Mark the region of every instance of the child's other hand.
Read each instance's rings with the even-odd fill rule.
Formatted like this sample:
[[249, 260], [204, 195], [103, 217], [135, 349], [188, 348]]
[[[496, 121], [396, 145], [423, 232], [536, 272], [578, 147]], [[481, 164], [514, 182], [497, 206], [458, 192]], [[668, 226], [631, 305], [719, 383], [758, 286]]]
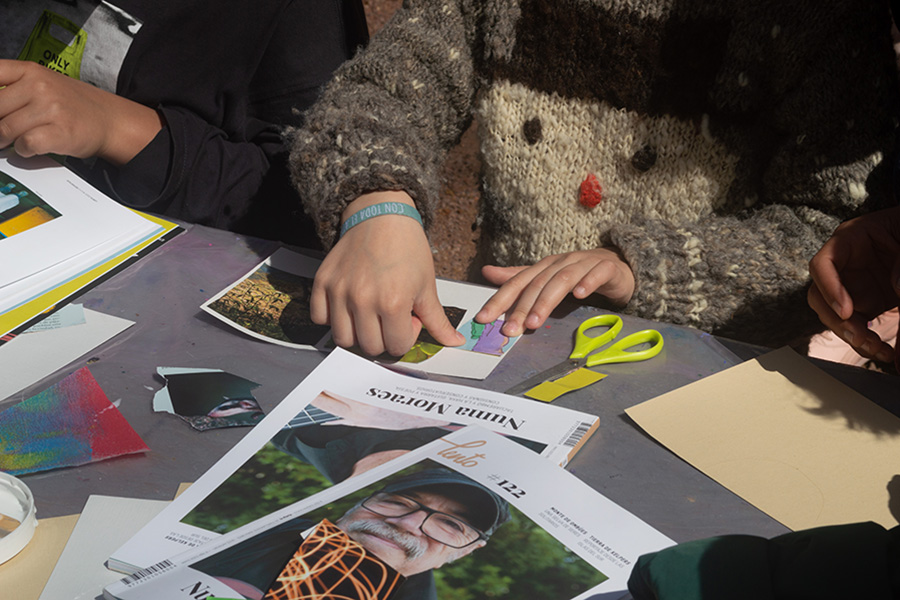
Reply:
[[13, 145], [18, 154], [26, 157], [51, 153], [82, 158], [97, 156], [117, 165], [126, 164], [155, 137], [162, 127], [161, 119], [157, 111], [56, 72], [32, 62], [13, 60], [0, 60], [0, 92], [0, 149]]
[[583, 299], [593, 293], [598, 293], [618, 305], [624, 305], [630, 300], [634, 292], [635, 282], [631, 269], [615, 248], [600, 248], [550, 256], [531, 266], [510, 267], [486, 266], [481, 270], [484, 277], [493, 284], [502, 286], [475, 317], [478, 322], [488, 323], [507, 313], [502, 333], [510, 337], [521, 335], [525, 329], [536, 329], [542, 325], [556, 306], [571, 292], [577, 299]]

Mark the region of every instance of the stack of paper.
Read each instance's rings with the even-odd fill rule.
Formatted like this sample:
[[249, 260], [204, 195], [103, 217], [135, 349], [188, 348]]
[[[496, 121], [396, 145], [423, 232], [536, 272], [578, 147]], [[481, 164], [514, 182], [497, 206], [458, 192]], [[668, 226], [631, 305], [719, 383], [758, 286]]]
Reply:
[[6, 334], [68, 297], [127, 260], [140, 250], [178, 227], [174, 224], [151, 218], [126, 208], [88, 184], [69, 170], [48, 157], [22, 158], [8, 150], [0, 154], [0, 265], [0, 335]]

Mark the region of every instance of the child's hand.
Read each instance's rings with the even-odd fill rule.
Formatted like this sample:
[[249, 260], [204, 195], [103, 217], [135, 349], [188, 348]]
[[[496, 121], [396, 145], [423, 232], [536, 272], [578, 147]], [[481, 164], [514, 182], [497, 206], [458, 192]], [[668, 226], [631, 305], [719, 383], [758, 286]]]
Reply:
[[161, 119], [157, 111], [56, 72], [32, 62], [13, 60], [0, 60], [0, 92], [0, 149], [13, 145], [19, 155], [26, 157], [51, 153], [82, 158], [97, 156], [117, 165], [126, 164], [155, 137], [162, 127]]
[[[370, 219], [348, 230], [328, 254], [316, 274], [311, 299], [311, 319], [318, 324], [330, 324], [335, 344], [344, 347], [359, 346], [367, 355], [375, 356], [386, 351], [395, 356], [402, 356], [411, 348], [423, 326], [443, 346], [457, 346], [465, 341], [448, 320], [438, 299], [431, 250], [421, 224], [405, 216], [389, 215]], [[412, 201], [406, 194], [394, 192], [378, 192], [361, 196], [345, 212], [345, 217], [366, 206], [381, 201]]]
[[573, 252], [550, 256], [531, 266], [509, 267], [485, 266], [481, 272], [491, 283], [502, 286], [475, 317], [478, 322], [489, 323], [506, 313], [505, 323], [501, 331], [506, 336], [513, 337], [522, 334], [525, 329], [536, 329], [542, 325], [555, 307], [571, 292], [577, 299], [583, 299], [593, 293], [598, 293], [618, 305], [624, 305], [630, 300], [634, 292], [635, 282], [631, 269], [615, 248], [600, 248], [591, 250]]

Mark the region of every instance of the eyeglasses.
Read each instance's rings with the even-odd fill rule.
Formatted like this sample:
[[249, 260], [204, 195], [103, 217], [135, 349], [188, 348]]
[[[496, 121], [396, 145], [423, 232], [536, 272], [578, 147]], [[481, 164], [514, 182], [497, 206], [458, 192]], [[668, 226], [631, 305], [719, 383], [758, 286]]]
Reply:
[[377, 492], [362, 502], [362, 507], [378, 515], [385, 517], [403, 517], [420, 511], [425, 512], [426, 516], [419, 528], [426, 536], [435, 541], [456, 549], [463, 548], [487, 537], [484, 533], [458, 518], [425, 506], [411, 498], [397, 494], [382, 492]]

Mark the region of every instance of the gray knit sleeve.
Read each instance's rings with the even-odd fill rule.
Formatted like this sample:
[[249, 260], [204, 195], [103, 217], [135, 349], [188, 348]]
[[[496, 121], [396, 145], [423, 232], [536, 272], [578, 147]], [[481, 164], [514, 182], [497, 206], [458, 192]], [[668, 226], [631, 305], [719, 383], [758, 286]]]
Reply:
[[[733, 86], [753, 86], [755, 75], [767, 81], [768, 107], [751, 126], [760, 139], [772, 140], [761, 160], [739, 174], [729, 193], [728, 204], [699, 222], [684, 223], [656, 220], [613, 226], [605, 236], [606, 243], [619, 247], [636, 275], [637, 290], [627, 310], [647, 318], [690, 325], [730, 337], [772, 345], [797, 341], [787, 335], [822, 330], [822, 326], [805, 301], [809, 283], [808, 262], [842, 220], [895, 203], [891, 186], [898, 103], [896, 59], [888, 44], [844, 33], [851, 30], [866, 31], [866, 26], [837, 20], [833, 23], [820, 22], [816, 40], [808, 36], [782, 42], [783, 56], [773, 56], [769, 73], [734, 72]], [[869, 29], [873, 18], [861, 4], [851, 18], [868, 19]], [[889, 17], [885, 14], [879, 21], [889, 28]], [[728, 97], [727, 82], [717, 88]]]
[[798, 338], [822, 328], [814, 312], [807, 307], [805, 297], [808, 277], [807, 264], [839, 221], [835, 218], [816, 211], [796, 211], [776, 205], [755, 212], [743, 218], [723, 216], [680, 227], [664, 221], [648, 221], [640, 225], [629, 225], [612, 228], [608, 242], [619, 248], [635, 274], [636, 292], [626, 310], [645, 318], [689, 325], [727, 337], [772, 346], [795, 342]]
[[304, 128], [294, 133], [290, 164], [294, 183], [308, 213], [314, 218], [326, 248], [334, 244], [341, 214], [346, 205], [365, 192], [381, 190], [402, 190], [408, 192], [416, 203], [427, 226], [432, 221], [439, 190], [439, 168], [444, 157], [470, 124], [476, 85], [476, 34], [479, 16], [478, 3], [472, 0], [419, 0], [406, 2], [357, 57], [340, 68], [315, 106], [307, 113]]

